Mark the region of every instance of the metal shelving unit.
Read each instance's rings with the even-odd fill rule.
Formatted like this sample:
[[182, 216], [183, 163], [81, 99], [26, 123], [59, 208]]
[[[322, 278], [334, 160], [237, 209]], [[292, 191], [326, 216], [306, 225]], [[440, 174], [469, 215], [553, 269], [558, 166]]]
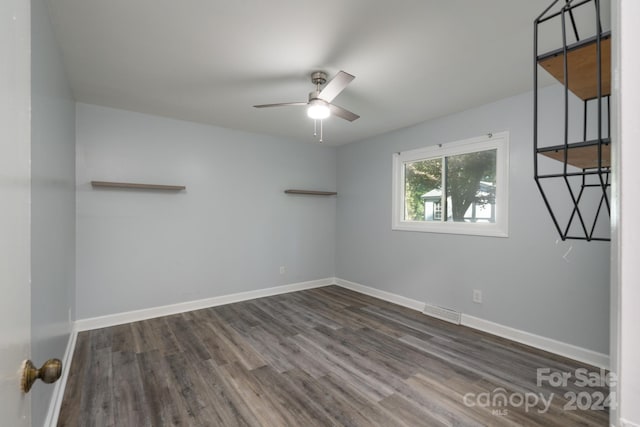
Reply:
[[[610, 189], [611, 158], [610, 149], [611, 140], [609, 127], [610, 119], [611, 65], [611, 33], [602, 30], [600, 0], [554, 0], [534, 22], [534, 178], [561, 239], [598, 240], [609, 241], [610, 237], [596, 226], [603, 221], [603, 215], [610, 215], [609, 193]], [[539, 69], [543, 69], [563, 85], [564, 89], [563, 107], [564, 127], [562, 134], [552, 141], [539, 141]], [[539, 53], [539, 33], [549, 23], [559, 21], [562, 38], [560, 48]], [[569, 212], [563, 219], [559, 213], [565, 207], [553, 204], [542, 182], [557, 181], [557, 185], [567, 188]], [[591, 34], [581, 38], [576, 21], [576, 13], [590, 7], [594, 8]], [[570, 132], [570, 127], [576, 124], [569, 119], [576, 114], [570, 110], [575, 104], [573, 96], [582, 101], [582, 132]], [[557, 167], [551, 172], [542, 168], [540, 155], [557, 161]], [[588, 137], [589, 130], [594, 131], [593, 114], [589, 115], [589, 106], [596, 106], [595, 137]], [[576, 141], [568, 135], [581, 134], [582, 138]], [[593, 197], [594, 190], [598, 196]]]

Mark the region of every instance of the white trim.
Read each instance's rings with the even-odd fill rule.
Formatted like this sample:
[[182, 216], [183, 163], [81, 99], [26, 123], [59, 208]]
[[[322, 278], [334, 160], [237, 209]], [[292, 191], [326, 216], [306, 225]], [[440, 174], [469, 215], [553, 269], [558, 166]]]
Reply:
[[273, 287], [197, 300], [162, 306], [113, 314], [97, 317], [77, 320], [75, 324], [77, 331], [83, 331], [108, 327], [143, 320], [180, 313], [248, 300], [292, 292], [320, 287], [333, 284], [333, 277], [311, 281], [296, 283]]
[[[454, 142], [434, 145], [418, 149], [392, 154], [392, 230], [458, 234], [497, 237], [508, 237], [509, 220], [508, 216], [509, 198], [509, 131], [505, 131]], [[497, 153], [496, 164], [496, 223], [474, 223], [443, 221], [408, 221], [404, 219], [405, 198], [404, 194], [405, 170], [404, 163], [446, 157], [454, 155], [495, 149]]]
[[357, 283], [338, 278], [334, 278], [334, 283], [339, 286], [367, 295], [377, 298], [402, 306], [421, 312], [425, 309], [425, 303], [398, 295], [367, 286]]
[[[238, 293], [158, 307], [78, 320], [72, 333], [64, 357], [62, 378], [54, 391], [45, 426], [52, 426], [56, 424], [78, 332], [111, 326], [195, 310], [226, 304], [325, 286], [332, 284], [421, 312], [425, 309], [426, 303], [414, 299], [339, 278], [334, 277]], [[609, 368], [609, 356], [604, 354], [520, 330], [462, 313], [462, 325], [576, 360], [598, 367]]]
[[640, 425], [627, 420], [621, 418], [620, 421], [620, 426], [623, 427], [640, 427]]
[[66, 386], [76, 344], [77, 336], [77, 330], [72, 326], [64, 356], [62, 362], [62, 374], [60, 379], [55, 384], [44, 424], [45, 427], [55, 427], [57, 424]]
[[[461, 325], [527, 345], [601, 368], [609, 369], [609, 359], [608, 355], [524, 331], [462, 313]], [[346, 288], [412, 309], [423, 312], [426, 304], [422, 302], [385, 291], [380, 290], [364, 285], [338, 278], [334, 278], [335, 284]]]
[[592, 365], [596, 367], [609, 369], [609, 356], [604, 354], [570, 344], [517, 329], [483, 319], [468, 315], [462, 313], [462, 325], [498, 336], [556, 354]]

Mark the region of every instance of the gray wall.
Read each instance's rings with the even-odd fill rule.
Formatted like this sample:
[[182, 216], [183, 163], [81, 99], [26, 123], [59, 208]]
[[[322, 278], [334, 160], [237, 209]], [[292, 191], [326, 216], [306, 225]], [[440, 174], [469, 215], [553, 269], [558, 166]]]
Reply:
[[[310, 144], [85, 104], [77, 104], [77, 309], [81, 319], [334, 276], [335, 222], [336, 197], [289, 196], [282, 192], [288, 188], [334, 190], [336, 186], [336, 149], [317, 143]], [[117, 181], [187, 185], [187, 191], [175, 193], [133, 190], [91, 189], [91, 180]], [[280, 275], [279, 266], [286, 266], [286, 274]]]
[[[609, 244], [605, 242], [558, 241], [558, 237], [533, 180], [532, 149], [532, 94], [528, 93], [363, 141], [338, 147], [338, 185], [336, 277], [445, 307], [494, 322], [603, 353], [608, 353], [609, 297]], [[481, 237], [400, 231], [391, 231], [391, 179], [392, 153], [439, 143], [444, 143], [504, 130], [510, 131], [510, 225], [508, 238]], [[542, 91], [544, 125], [541, 140], [548, 140], [562, 130], [560, 122], [561, 91], [557, 85]], [[472, 289], [483, 290], [483, 304], [473, 304]]]
[[[43, 0], [33, 0], [31, 4], [32, 26], [32, 129], [31, 166], [32, 170], [31, 209], [32, 286], [31, 291], [32, 360], [39, 366], [46, 360], [55, 357], [63, 359], [71, 327], [69, 320], [75, 305], [75, 104], [66, 79], [59, 52], [49, 23], [47, 9]], [[43, 424], [53, 391], [53, 385], [37, 384], [32, 389], [32, 425], [37, 426]]]

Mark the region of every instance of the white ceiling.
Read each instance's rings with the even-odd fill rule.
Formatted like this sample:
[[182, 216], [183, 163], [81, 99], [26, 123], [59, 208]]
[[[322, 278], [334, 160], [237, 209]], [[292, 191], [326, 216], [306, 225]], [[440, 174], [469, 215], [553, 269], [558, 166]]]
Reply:
[[254, 109], [253, 104], [304, 101], [313, 88], [308, 75], [315, 70], [324, 70], [331, 76], [341, 69], [357, 77], [333, 102], [362, 116], [352, 123], [334, 117], [325, 121], [324, 134], [325, 144], [337, 145], [362, 139], [513, 95], [532, 90], [533, 20], [549, 4], [549, 0], [165, 0], [49, 0], [50, 12], [74, 95], [77, 101], [296, 139], [305, 142], [317, 141], [312, 134], [313, 124], [301, 107]]

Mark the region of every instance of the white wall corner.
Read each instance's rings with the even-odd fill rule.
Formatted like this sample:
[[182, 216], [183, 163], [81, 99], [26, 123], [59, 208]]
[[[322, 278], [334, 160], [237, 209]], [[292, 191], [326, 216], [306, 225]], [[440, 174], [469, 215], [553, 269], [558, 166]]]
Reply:
[[69, 374], [75, 348], [78, 331], [72, 326], [67, 345], [62, 362], [62, 374], [59, 380], [55, 384], [44, 423], [44, 427], [53, 427], [57, 426], [60, 411]]
[[[601, 353], [545, 337], [472, 316], [462, 313], [461, 325], [475, 329], [520, 343], [598, 367], [609, 369], [609, 356]], [[423, 312], [426, 304], [419, 301], [357, 283], [334, 277], [334, 283], [345, 288], [368, 295], [412, 309]]]

